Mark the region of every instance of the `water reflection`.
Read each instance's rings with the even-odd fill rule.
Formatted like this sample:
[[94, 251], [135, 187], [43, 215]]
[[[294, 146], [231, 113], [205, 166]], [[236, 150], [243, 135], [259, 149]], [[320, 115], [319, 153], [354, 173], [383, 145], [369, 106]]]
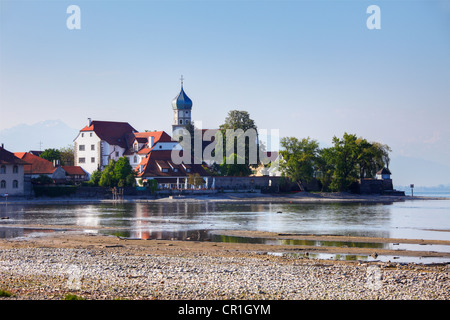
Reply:
[[[435, 230], [450, 230], [449, 215], [450, 201], [434, 201], [406, 202], [390, 204], [272, 204], [197, 202], [174, 201], [165, 203], [136, 203], [69, 205], [0, 205], [0, 218], [8, 217], [10, 219], [0, 219], [0, 226], [24, 225], [71, 226], [84, 227], [92, 232], [117, 232], [126, 236], [145, 239], [152, 238], [159, 234], [174, 238], [173, 234], [201, 230], [251, 230], [283, 233], [329, 235], [363, 236], [420, 239], [433, 239], [450, 240], [450, 233]], [[27, 232], [3, 227], [0, 231], [0, 237], [7, 238], [21, 236]]]

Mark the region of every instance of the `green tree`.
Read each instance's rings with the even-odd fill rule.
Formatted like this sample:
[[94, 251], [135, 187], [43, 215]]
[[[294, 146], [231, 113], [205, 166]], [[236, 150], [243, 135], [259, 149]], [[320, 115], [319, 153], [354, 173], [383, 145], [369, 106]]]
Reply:
[[299, 140], [294, 137], [283, 137], [280, 142], [282, 160], [280, 163], [280, 167], [282, 174], [297, 184], [303, 192], [305, 189], [304, 184], [310, 182], [314, 177], [315, 167], [318, 156], [319, 146], [317, 141], [309, 138], [310, 137]]
[[323, 148], [318, 151], [318, 156], [316, 159], [316, 178], [320, 181], [321, 185], [321, 191], [330, 191], [330, 186], [334, 173], [334, 166], [332, 148]]
[[229, 111], [224, 123], [218, 128], [223, 129], [241, 129], [245, 131], [249, 129], [257, 129], [257, 127], [253, 119], [251, 119], [249, 114], [247, 111], [231, 110], [233, 111]]
[[99, 181], [99, 186], [104, 187], [112, 187], [117, 186], [118, 181], [116, 180], [114, 172], [115, 162], [116, 164], [115, 160], [110, 160], [109, 164], [105, 167], [101, 174], [101, 177]]
[[204, 184], [203, 179], [198, 172], [193, 174], [188, 174], [188, 183], [197, 187], [198, 187]]
[[126, 181], [129, 175], [133, 176], [134, 171], [133, 170], [131, 166], [127, 157], [124, 156], [120, 158], [115, 163], [113, 170], [114, 172], [114, 176], [115, 180], [119, 182], [119, 181], [123, 180], [122, 185], [123, 183], [122, 187], [128, 184]]
[[45, 150], [38, 156], [49, 161], [57, 160], [61, 160], [61, 154], [59, 150], [50, 148]]
[[334, 166], [334, 175], [330, 187], [332, 191], [347, 191], [352, 183], [357, 180], [359, 172], [357, 166], [360, 149], [357, 142], [358, 139], [355, 134], [344, 133], [343, 139], [340, 139], [335, 136], [333, 138], [333, 146], [330, 150], [330, 159]]
[[60, 155], [61, 165], [68, 166], [73, 166], [74, 164], [74, 149], [73, 145], [68, 145], [67, 147], [59, 149]]
[[89, 182], [90, 185], [94, 186], [98, 186], [102, 175], [102, 171], [101, 173], [99, 170], [95, 170], [91, 175]]
[[231, 110], [228, 114], [225, 120], [224, 124], [220, 125], [220, 131], [222, 135], [222, 141], [216, 137], [217, 141], [216, 150], [223, 153], [225, 162], [220, 167], [220, 172], [225, 175], [235, 175], [248, 176], [252, 172], [251, 167], [256, 167], [259, 162], [257, 128], [254, 120], [252, 119], [247, 111]]

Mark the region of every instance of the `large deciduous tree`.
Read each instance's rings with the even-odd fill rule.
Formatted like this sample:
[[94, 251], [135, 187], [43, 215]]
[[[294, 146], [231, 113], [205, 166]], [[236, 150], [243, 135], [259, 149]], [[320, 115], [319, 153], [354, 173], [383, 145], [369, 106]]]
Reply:
[[314, 176], [316, 162], [318, 157], [319, 145], [317, 141], [309, 138], [310, 137], [300, 140], [294, 137], [286, 137], [281, 139], [280, 144], [282, 149], [280, 152], [282, 159], [280, 166], [283, 175], [287, 177], [299, 186], [300, 190], [304, 191], [305, 187], [304, 185], [312, 180]]

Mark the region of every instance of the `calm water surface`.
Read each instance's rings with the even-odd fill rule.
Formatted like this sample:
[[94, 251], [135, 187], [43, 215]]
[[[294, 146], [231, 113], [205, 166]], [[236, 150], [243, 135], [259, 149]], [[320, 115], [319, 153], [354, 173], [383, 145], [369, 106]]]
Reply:
[[[1, 228], [6, 225], [11, 226], [15, 224], [75, 226], [91, 232], [101, 232], [136, 238], [154, 238], [173, 237], [194, 232], [217, 230], [252, 230], [282, 233], [364, 236], [417, 239], [450, 240], [450, 200], [417, 200], [385, 204], [247, 204], [205, 202], [199, 203], [180, 202], [166, 203], [133, 203], [111, 204], [65, 205], [0, 205], [0, 217], [10, 217], [0, 220], [0, 237], [5, 238], [23, 236], [31, 232], [38, 232], [39, 228]], [[107, 230], [99, 230], [104, 227], [110, 228]]]

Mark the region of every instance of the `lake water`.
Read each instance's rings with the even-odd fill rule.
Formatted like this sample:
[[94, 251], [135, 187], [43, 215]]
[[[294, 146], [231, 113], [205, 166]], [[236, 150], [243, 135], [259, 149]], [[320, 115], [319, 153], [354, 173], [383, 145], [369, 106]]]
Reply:
[[[213, 232], [219, 230], [251, 230], [281, 233], [328, 235], [341, 235], [417, 239], [450, 240], [450, 200], [410, 200], [388, 204], [316, 204], [249, 204], [206, 202], [193, 203], [181, 201], [158, 203], [132, 203], [71, 205], [22, 205], [16, 204], [0, 205], [0, 218], [6, 217], [10, 218], [0, 220], [0, 238], [9, 238], [42, 235], [55, 230], [40, 228], [36, 225], [46, 225], [67, 226], [68, 231], [73, 226], [86, 232], [108, 234], [125, 237], [145, 239], [181, 239], [223, 241], [244, 241], [240, 239], [226, 239]], [[401, 244], [385, 244], [397, 249], [418, 250], [426, 250], [425, 246]], [[441, 252], [450, 252], [449, 246], [432, 245], [432, 251]], [[12, 227], [15, 225], [27, 225], [32, 227]], [[326, 244], [314, 243], [318, 246]], [[381, 244], [370, 244], [377, 246]]]

